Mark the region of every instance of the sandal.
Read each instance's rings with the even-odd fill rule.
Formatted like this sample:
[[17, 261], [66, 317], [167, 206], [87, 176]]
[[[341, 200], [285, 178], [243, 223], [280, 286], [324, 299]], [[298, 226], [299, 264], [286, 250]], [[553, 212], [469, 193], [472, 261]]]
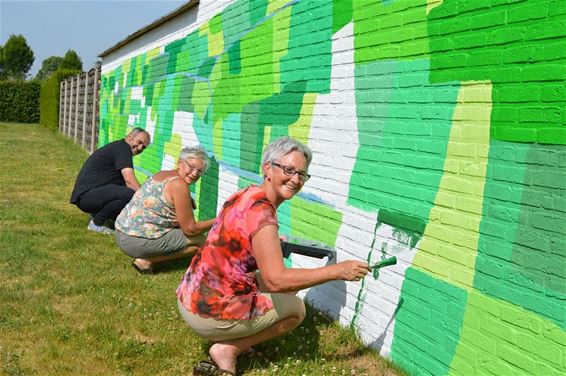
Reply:
[[236, 376], [235, 373], [228, 370], [219, 368], [216, 364], [210, 361], [202, 361], [193, 368], [193, 375], [196, 376]]
[[137, 270], [140, 274], [153, 274], [155, 273], [155, 269], [151, 268], [141, 268], [133, 259], [132, 263], [132, 267]]

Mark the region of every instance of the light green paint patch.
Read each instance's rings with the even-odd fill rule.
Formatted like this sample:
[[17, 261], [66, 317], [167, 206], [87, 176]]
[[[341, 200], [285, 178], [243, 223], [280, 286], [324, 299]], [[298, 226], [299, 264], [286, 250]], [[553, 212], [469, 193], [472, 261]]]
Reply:
[[299, 119], [294, 123], [289, 126], [289, 136], [294, 138], [307, 145], [311, 128], [311, 124], [312, 116], [314, 108], [316, 101], [317, 94], [312, 93], [308, 93], [303, 96], [303, 104], [301, 109], [299, 112]]
[[[240, 65], [240, 74], [230, 74], [230, 61], [229, 54], [223, 54], [216, 64], [211, 74], [211, 82], [213, 94], [212, 98], [214, 108], [213, 115], [214, 123], [220, 122], [230, 114], [242, 112], [242, 97], [240, 88], [242, 77], [242, 69]], [[245, 90], [254, 90], [249, 87]], [[242, 64], [242, 59], [239, 63]]]
[[146, 174], [140, 171], [134, 169], [134, 174], [139, 183], [142, 184], [150, 177], [146, 175]]
[[268, 0], [267, 10], [267, 14], [271, 14], [278, 10], [290, 2], [290, 0]]
[[395, 317], [394, 335], [392, 344], [391, 359], [410, 374], [431, 374], [437, 376], [447, 375], [459, 341], [461, 329], [467, 302], [467, 291], [463, 290], [411, 267], [406, 270], [398, 310]]
[[191, 99], [191, 102], [194, 107], [195, 114], [203, 120], [207, 112], [211, 103], [212, 95], [210, 87], [208, 82], [196, 81], [194, 85], [193, 92]]
[[451, 370], [450, 375], [517, 375], [521, 374], [553, 376], [564, 375], [566, 368], [564, 361], [564, 346], [566, 346], [566, 332], [553, 322], [522, 308], [507, 302], [484, 295], [475, 289], [468, 292], [468, 303], [465, 311], [460, 338], [457, 345], [454, 357], [450, 365]]
[[328, 206], [314, 202], [307, 201], [299, 197], [295, 197], [291, 202], [291, 231], [290, 235], [319, 242], [327, 245], [333, 247], [335, 246], [339, 228], [342, 222], [342, 214]]
[[164, 154], [173, 157], [174, 160], [177, 160], [179, 158], [180, 152], [183, 146], [182, 143], [182, 139], [180, 135], [176, 133], [171, 135], [171, 138], [169, 142], [165, 142], [164, 145]]
[[428, 219], [443, 173], [444, 163], [458, 91], [458, 85], [432, 85], [428, 84], [429, 60], [413, 61], [380, 61], [355, 67], [356, 107], [359, 144], [356, 161], [351, 176], [348, 203], [363, 210], [376, 212], [384, 209], [418, 219], [423, 222]]
[[354, 57], [356, 64], [372, 62], [378, 60], [398, 60], [402, 59], [411, 60], [428, 58], [429, 52], [429, 46], [427, 25], [426, 0], [383, 1], [379, 0], [353, 0], [353, 14], [355, 41], [354, 39], [355, 53]]
[[[258, 26], [252, 31], [244, 36], [241, 40], [240, 48], [241, 58], [241, 69], [239, 77], [240, 81], [241, 93], [240, 103], [245, 104], [255, 102], [268, 97], [274, 94], [273, 87], [273, 19], [269, 19]], [[260, 81], [257, 77], [261, 77]]]
[[449, 283], [467, 289], [472, 288], [483, 203], [483, 196], [488, 158], [490, 134], [491, 94], [491, 84], [487, 82], [468, 82], [461, 85], [454, 114], [444, 168], [445, 173], [442, 178], [439, 187], [419, 249], [413, 260], [413, 266]]
[[214, 124], [212, 132], [213, 144], [213, 152], [214, 154], [218, 160], [222, 160], [223, 150], [223, 123], [222, 121], [218, 121]]
[[273, 83], [273, 92], [278, 94], [281, 90], [280, 63], [282, 58], [288, 53], [289, 34], [290, 30], [291, 14], [292, 8], [288, 7], [277, 14], [273, 18], [274, 35], [273, 40], [273, 63], [274, 67], [273, 72], [274, 76]]

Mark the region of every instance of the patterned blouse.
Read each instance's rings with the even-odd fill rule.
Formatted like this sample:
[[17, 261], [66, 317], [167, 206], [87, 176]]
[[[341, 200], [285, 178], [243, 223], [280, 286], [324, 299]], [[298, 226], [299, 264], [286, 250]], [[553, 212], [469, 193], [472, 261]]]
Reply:
[[155, 239], [162, 236], [174, 228], [178, 228], [179, 226], [174, 206], [167, 201], [164, 195], [164, 189], [166, 184], [172, 180], [181, 177], [175, 176], [159, 182], [149, 178], [134, 195], [130, 201], [118, 216], [115, 222], [115, 228], [120, 231], [128, 235], [150, 239]]
[[214, 318], [220, 320], [247, 320], [263, 315], [273, 307], [272, 302], [264, 296], [260, 295], [256, 277], [257, 265], [252, 249], [252, 237], [265, 225], [278, 225], [275, 207], [270, 203], [265, 194], [258, 186], [253, 185], [232, 195], [225, 203], [218, 217], [210, 231], [206, 242], [193, 259], [177, 290], [177, 297], [187, 310], [206, 318]]

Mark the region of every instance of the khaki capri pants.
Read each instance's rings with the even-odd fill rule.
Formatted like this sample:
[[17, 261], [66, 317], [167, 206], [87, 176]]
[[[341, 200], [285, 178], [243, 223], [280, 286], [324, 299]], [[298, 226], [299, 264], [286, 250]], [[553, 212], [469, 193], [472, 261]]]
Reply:
[[166, 255], [166, 256], [173, 255], [183, 250], [189, 246], [201, 246], [206, 241], [206, 235], [203, 234], [187, 237], [179, 227], [171, 230], [159, 238], [151, 239], [133, 236], [128, 235], [117, 230], [115, 232], [115, 238], [118, 245], [124, 253], [134, 258], [148, 258]]
[[248, 337], [270, 327], [279, 321], [291, 317], [297, 317], [302, 322], [306, 314], [304, 302], [293, 293], [266, 293], [262, 292], [261, 294], [271, 300], [273, 304], [273, 308], [264, 315], [250, 320], [217, 320], [213, 318], [205, 318], [195, 314], [187, 310], [179, 300], [178, 303], [179, 310], [183, 318], [192, 329], [198, 334], [204, 338], [215, 342], [219, 342], [234, 339]]

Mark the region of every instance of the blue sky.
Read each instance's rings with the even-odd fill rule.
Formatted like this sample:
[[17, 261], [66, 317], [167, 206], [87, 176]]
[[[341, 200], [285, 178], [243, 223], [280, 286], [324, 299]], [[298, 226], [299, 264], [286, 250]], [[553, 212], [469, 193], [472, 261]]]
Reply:
[[63, 56], [68, 49], [75, 50], [82, 59], [83, 69], [87, 70], [94, 66], [99, 54], [131, 34], [179, 7], [187, 1], [183, 0], [97, 0], [73, 0], [69, 1], [55, 0], [0, 0], [0, 44], [4, 45], [11, 34], [22, 34], [36, 57], [30, 73], [34, 77], [41, 67], [42, 61], [51, 56]]

